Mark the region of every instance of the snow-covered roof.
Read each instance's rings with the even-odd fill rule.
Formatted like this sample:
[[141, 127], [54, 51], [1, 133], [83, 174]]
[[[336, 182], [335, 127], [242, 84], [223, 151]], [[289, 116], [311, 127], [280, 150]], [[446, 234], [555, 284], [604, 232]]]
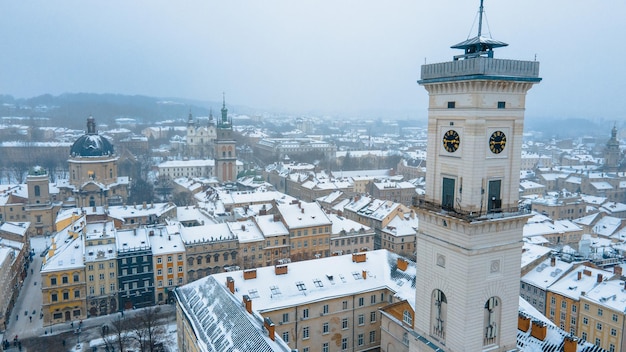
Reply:
[[535, 244], [524, 241], [521, 262], [521, 267], [522, 269], [529, 265], [533, 263], [540, 258], [545, 256], [551, 252], [551, 248]]
[[299, 201], [293, 204], [278, 204], [277, 208], [280, 213], [287, 228], [292, 229], [304, 228], [316, 226], [330, 226], [331, 222], [321, 207], [316, 203], [310, 203]]
[[181, 227], [180, 230], [182, 240], [187, 244], [199, 243], [231, 239], [232, 240], [236, 239], [226, 223], [221, 223], [213, 224], [202, 225], [204, 226]]
[[416, 231], [418, 227], [418, 217], [395, 217], [388, 223], [386, 227], [380, 230], [385, 233], [396, 237], [409, 236], [416, 236]]
[[160, 255], [175, 253], [181, 253], [186, 250], [177, 226], [169, 226], [167, 227], [160, 227], [154, 228], [154, 235], [148, 237], [149, 239], [153, 255], [157, 256]]
[[331, 236], [337, 235], [344, 231], [349, 234], [349, 233], [362, 230], [366, 232], [370, 232], [370, 227], [361, 224], [357, 222], [335, 214], [328, 214], [329, 219], [332, 223], [332, 227]]
[[25, 236], [28, 229], [30, 225], [30, 222], [0, 222], [0, 233], [2, 232], [23, 237]]
[[259, 228], [265, 237], [283, 236], [289, 234], [288, 230], [280, 220], [274, 222], [274, 215], [260, 215], [255, 218], [257, 224]]
[[606, 280], [613, 275], [611, 272], [580, 265], [579, 266], [549, 287], [549, 291], [556, 293], [574, 300], [579, 300], [582, 292], [590, 292], [598, 283], [598, 275], [602, 275], [602, 280]]
[[264, 333], [262, 317], [258, 314], [248, 314], [246, 310], [241, 307], [242, 298], [232, 295], [225, 287], [224, 283], [213, 276], [202, 279], [176, 289], [175, 293], [181, 308], [193, 330], [201, 351], [257, 351], [262, 352], [283, 351], [287, 352], [292, 350], [280, 337], [273, 341]]
[[[335, 256], [307, 261], [295, 262], [288, 264], [288, 274], [276, 275], [273, 266], [256, 268], [257, 279], [243, 280], [243, 271], [228, 272], [211, 275], [223, 286], [228, 276], [233, 278], [236, 290], [235, 294], [240, 302], [244, 295], [249, 295], [253, 301], [253, 309], [260, 312], [270, 311], [287, 307], [304, 305], [308, 302], [317, 301], [339, 296], [346, 296], [386, 288], [391, 290], [398, 298], [408, 300], [414, 309], [415, 281], [416, 270], [415, 263], [408, 261], [409, 265], [406, 271], [402, 271], [397, 268], [397, 260], [399, 256], [386, 250], [364, 252], [367, 258], [365, 262], [352, 262], [352, 255]], [[201, 285], [207, 279], [201, 279], [185, 286]], [[362, 272], [367, 272], [364, 279]], [[307, 291], [305, 296], [302, 291]]]
[[57, 233], [52, 239], [51, 245], [41, 270], [42, 273], [84, 268], [84, 243], [83, 238], [86, 220], [84, 215]]
[[254, 221], [250, 218], [243, 221], [229, 222], [227, 224], [232, 234], [237, 237], [240, 243], [256, 242], [263, 241], [264, 237], [262, 233], [259, 228]]
[[[569, 271], [573, 266], [573, 264], [562, 261], [557, 258], [548, 258], [534, 268], [522, 277], [521, 281], [532, 285], [538, 288], [545, 290]], [[555, 263], [553, 267], [551, 263]]]

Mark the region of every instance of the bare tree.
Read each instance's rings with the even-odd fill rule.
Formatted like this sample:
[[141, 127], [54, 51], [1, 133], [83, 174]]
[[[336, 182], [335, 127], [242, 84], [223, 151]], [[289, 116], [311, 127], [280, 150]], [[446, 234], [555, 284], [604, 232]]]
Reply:
[[167, 327], [164, 322], [158, 322], [160, 307], [149, 307], [143, 309], [133, 320], [132, 338], [139, 344], [140, 351], [145, 352], [156, 352], [160, 350], [159, 346], [163, 346], [167, 341]]
[[125, 349], [130, 343], [131, 339], [129, 331], [133, 328], [131, 322], [120, 315], [116, 315], [116, 317], [111, 320], [109, 325], [102, 325], [101, 335], [106, 346], [110, 351], [114, 350], [115, 345], [119, 351], [125, 351]]

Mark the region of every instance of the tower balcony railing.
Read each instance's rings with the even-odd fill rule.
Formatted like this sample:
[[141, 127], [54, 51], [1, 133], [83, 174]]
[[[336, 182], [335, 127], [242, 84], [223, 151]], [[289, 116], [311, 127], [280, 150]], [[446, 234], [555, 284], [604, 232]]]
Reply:
[[495, 219], [529, 214], [530, 210], [525, 207], [515, 207], [486, 209], [481, 211], [465, 211], [459, 208], [453, 208], [445, 207], [440, 203], [429, 201], [419, 198], [417, 204], [413, 204], [418, 208], [447, 215], [453, 217], [469, 222]]
[[497, 59], [486, 57], [476, 57], [471, 59], [421, 65], [421, 80], [428, 80], [464, 76], [489, 76], [516, 77], [523, 79], [539, 80], [539, 61], [528, 61], [504, 59]]

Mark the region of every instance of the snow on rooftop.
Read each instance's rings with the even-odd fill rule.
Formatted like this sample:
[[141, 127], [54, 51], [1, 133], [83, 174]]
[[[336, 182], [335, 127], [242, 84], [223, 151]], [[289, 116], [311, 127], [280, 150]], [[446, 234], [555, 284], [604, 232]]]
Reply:
[[[545, 290], [569, 271], [573, 266], [573, 264], [562, 261], [557, 258], [549, 258], [546, 259], [522, 277], [521, 281], [532, 285], [538, 288]], [[551, 265], [552, 260], [554, 260], [554, 266]]]
[[623, 314], [626, 304], [626, 286], [624, 281], [620, 280], [612, 280], [608, 281], [604, 281], [585, 293], [584, 299], [588, 299], [619, 313], [619, 314]]
[[256, 222], [260, 230], [264, 235], [266, 237], [282, 236], [290, 234], [288, 230], [285, 226], [280, 220], [274, 221], [274, 215], [262, 215], [256, 217]]
[[47, 256], [41, 270], [42, 273], [63, 270], [77, 269], [84, 268], [84, 248], [83, 233], [86, 220], [84, 215], [56, 234], [52, 239], [51, 248], [48, 252]]
[[529, 265], [530, 265], [540, 258], [545, 256], [552, 251], [551, 248], [532, 243], [528, 243], [524, 240], [521, 262], [521, 267], [522, 269]]
[[574, 300], [579, 300], [582, 293], [591, 291], [598, 283], [598, 275], [602, 275], [602, 280], [606, 280], [613, 275], [611, 272], [604, 270], [587, 267], [583, 265], [580, 265], [572, 271], [555, 282], [549, 289], [551, 291]]
[[238, 238], [240, 243], [254, 242], [263, 241], [264, 237], [259, 228], [252, 219], [247, 219], [243, 221], [231, 222], [226, 222], [232, 234]]
[[185, 251], [185, 247], [180, 234], [177, 230], [178, 230], [177, 226], [171, 226], [167, 227], [159, 227], [151, 229], [155, 233], [149, 237], [153, 255], [161, 255], [173, 253], [181, 253]]
[[[253, 309], [260, 312], [301, 305], [314, 301], [322, 300], [338, 296], [344, 296], [386, 288], [391, 290], [400, 299], [406, 299], [414, 307], [416, 264], [410, 261], [407, 270], [403, 272], [397, 268], [397, 260], [399, 256], [386, 250], [364, 252], [367, 258], [366, 262], [352, 262], [352, 255], [335, 256], [325, 258], [292, 263], [288, 264], [288, 274], [276, 275], [272, 266], [254, 269], [258, 275], [255, 279], [243, 280], [243, 271], [238, 271], [215, 274], [211, 276], [223, 286], [226, 281], [227, 277], [232, 277], [235, 282], [237, 301], [241, 302], [244, 295], [249, 295], [253, 300]], [[200, 287], [208, 279], [201, 279], [182, 287]], [[363, 272], [366, 272], [366, 278], [363, 278]]]
[[148, 238], [149, 234], [149, 231], [154, 230], [150, 228], [141, 227], [133, 229], [125, 230], [118, 230], [116, 238], [116, 245], [118, 252], [133, 251], [141, 250], [150, 248], [150, 242]]
[[221, 223], [213, 224], [202, 225], [204, 226], [181, 227], [180, 230], [182, 240], [187, 244], [199, 243], [220, 240], [235, 239], [228, 226], [226, 223]]
[[310, 203], [298, 201], [297, 203], [291, 204], [279, 204], [277, 208], [281, 215], [286, 225], [289, 229], [293, 229], [317, 226], [330, 226], [331, 222], [321, 207], [316, 203]]

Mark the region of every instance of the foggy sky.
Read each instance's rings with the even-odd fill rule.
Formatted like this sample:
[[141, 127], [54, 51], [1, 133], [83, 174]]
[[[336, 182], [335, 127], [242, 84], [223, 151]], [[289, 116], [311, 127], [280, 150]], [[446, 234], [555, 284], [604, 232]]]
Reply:
[[[68, 92], [117, 93], [219, 101], [224, 90], [228, 103], [283, 111], [341, 113], [373, 112], [403, 117], [416, 115], [426, 116], [427, 92], [417, 84], [421, 64], [448, 61], [461, 52], [449, 47], [476, 35], [479, 0], [392, 0], [334, 0], [124, 1], [35, 0], [3, 2], [0, 14], [0, 94], [29, 97], [47, 93], [56, 95]], [[539, 60], [542, 82], [529, 91], [526, 116], [601, 118], [620, 121], [626, 117], [626, 53], [624, 47], [626, 1], [538, 0], [486, 0], [483, 33], [510, 45], [495, 51], [496, 58]]]

